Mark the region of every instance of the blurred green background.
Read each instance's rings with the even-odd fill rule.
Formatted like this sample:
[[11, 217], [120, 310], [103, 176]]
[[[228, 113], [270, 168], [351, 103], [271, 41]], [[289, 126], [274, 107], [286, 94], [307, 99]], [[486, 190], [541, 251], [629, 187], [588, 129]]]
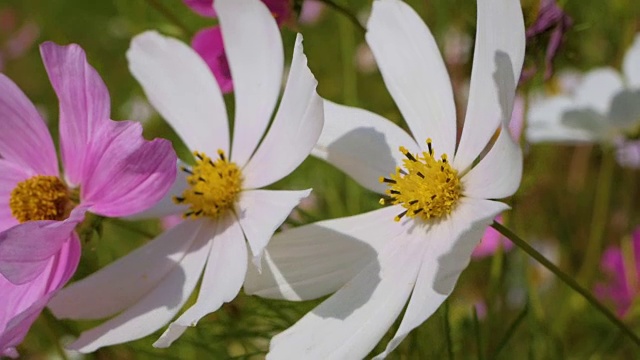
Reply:
[[[403, 342], [390, 359], [581, 359], [638, 358], [638, 348], [596, 310], [517, 249], [472, 262], [461, 277], [454, 293], [442, 308]], [[173, 141], [179, 153], [187, 157], [185, 148], [161, 118], [149, 109], [141, 89], [128, 71], [125, 54], [131, 38], [144, 30], [155, 29], [188, 42], [193, 33], [216, 22], [191, 12], [180, 0], [0, 0], [0, 54], [24, 25], [35, 26], [34, 44], [18, 57], [5, 60], [3, 72], [16, 82], [45, 115], [55, 135], [57, 126], [57, 102], [40, 59], [37, 44], [46, 41], [80, 44], [110, 89], [114, 119], [143, 120], [147, 137], [167, 137]], [[638, 171], [618, 167], [611, 149], [594, 146], [525, 145], [524, 177], [520, 189], [508, 202], [514, 209], [505, 216], [505, 224], [543, 253], [588, 288], [604, 277], [599, 269], [600, 255], [605, 246], [622, 243], [640, 222]], [[242, 295], [202, 321], [168, 349], [155, 349], [151, 346], [157, 335], [83, 356], [62, 350], [62, 345], [96, 323], [59, 321], [45, 311], [18, 350], [24, 359], [64, 358], [111, 359], [158, 358], [263, 359], [270, 336], [287, 328], [320, 301], [293, 304]], [[363, 46], [364, 34], [348, 18], [327, 6], [313, 24], [292, 24], [282, 29], [286, 58], [290, 58], [296, 31], [303, 33], [310, 66], [319, 82], [319, 95], [331, 100], [372, 110], [406, 127], [381, 78]], [[557, 71], [572, 69], [581, 71], [607, 65], [619, 68], [625, 51], [640, 28], [640, 0], [573, 0], [559, 3], [575, 21], [555, 61]], [[314, 198], [287, 221], [289, 226], [324, 219], [351, 215], [378, 208], [378, 196], [367, 191], [334, 168], [318, 160], [308, 159], [291, 175], [276, 184], [272, 188], [301, 189], [314, 187]], [[87, 237], [76, 279], [86, 276], [149, 240], [162, 229], [157, 221], [136, 222], [104, 221], [102, 232]], [[431, 28], [442, 50], [470, 40], [471, 54], [475, 29], [475, 0], [408, 0]], [[471, 55], [463, 55], [457, 59], [447, 59], [460, 113], [464, 114], [464, 89], [470, 73]], [[548, 33], [528, 43], [525, 65], [542, 69]], [[336, 1], [361, 20], [366, 20], [372, 1], [360, 0]], [[524, 94], [554, 87], [555, 77], [545, 83], [541, 71], [519, 89]], [[535, 20], [539, 7], [538, 0], [521, 0], [527, 25]], [[640, 333], [640, 307], [636, 306], [623, 320]], [[588, 245], [596, 242], [594, 255], [586, 256]], [[233, 105], [233, 95], [226, 95], [227, 105]], [[383, 341], [384, 345], [395, 331], [394, 326]]]

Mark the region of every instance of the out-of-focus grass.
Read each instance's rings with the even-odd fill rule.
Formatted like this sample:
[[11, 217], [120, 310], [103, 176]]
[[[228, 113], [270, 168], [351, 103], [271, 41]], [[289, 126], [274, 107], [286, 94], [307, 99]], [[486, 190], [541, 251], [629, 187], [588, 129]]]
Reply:
[[[506, 359], [519, 358], [542, 359], [599, 359], [636, 357], [638, 349], [618, 332], [605, 318], [517, 249], [472, 263], [464, 273], [448, 303], [403, 342], [390, 358], [404, 359]], [[507, 202], [514, 208], [507, 216], [507, 225], [573, 276], [588, 268], [599, 279], [598, 263], [583, 263], [593, 221], [604, 223], [604, 244], [616, 244], [640, 222], [638, 172], [614, 166], [611, 184], [598, 183], [600, 165], [613, 154], [593, 146], [525, 146], [525, 171], [520, 191]], [[132, 36], [149, 28], [189, 41], [189, 34], [146, 1], [2, 0], [0, 9], [13, 8], [21, 21], [34, 21], [41, 28], [39, 42], [79, 43], [106, 82], [112, 96], [113, 118], [128, 119], [131, 99], [144, 99], [141, 89], [129, 73], [124, 55]], [[262, 359], [270, 336], [288, 327], [320, 301], [295, 304], [240, 295], [236, 300], [201, 321], [197, 328], [191, 329], [168, 350], [150, 347], [158, 334], [132, 343], [102, 349], [85, 357], [91, 359], [221, 358]], [[379, 74], [357, 70], [354, 56], [365, 37], [344, 17], [328, 8], [315, 26], [298, 26], [305, 37], [305, 48], [322, 97], [372, 110], [406, 127]], [[633, 0], [560, 1], [575, 22], [557, 59], [555, 68], [586, 70], [595, 66], [619, 66], [635, 32], [640, 31], [640, 2]], [[340, 172], [319, 160], [309, 158], [298, 170], [272, 187], [286, 189], [313, 188], [316, 200], [295, 223], [351, 215], [378, 208], [377, 198]], [[80, 279], [148, 241], [149, 236], [161, 232], [157, 221], [126, 224], [106, 220], [100, 237], [95, 235], [83, 245], [83, 258], [75, 278]], [[46, 114], [53, 132], [57, 126], [57, 103], [35, 46], [21, 59], [9, 62], [4, 70]], [[463, 0], [408, 1], [430, 26], [442, 49], [445, 33], [453, 27], [473, 38], [475, 27], [475, 1]], [[56, 344], [97, 323], [58, 321], [45, 311], [19, 349], [24, 358], [60, 357]], [[192, 32], [215, 23], [191, 13], [179, 0], [157, 0]], [[156, 114], [144, 123], [147, 137], [163, 136], [172, 139], [182, 156], [189, 155], [169, 127]], [[544, 36], [528, 45], [526, 64], [542, 67], [546, 40]], [[604, 218], [593, 219], [595, 193], [604, 186], [612, 187]], [[371, 1], [341, 1], [342, 5], [365, 19]], [[469, 61], [450, 70], [457, 89], [469, 76]], [[536, 18], [537, 0], [522, 0], [528, 25]], [[290, 58], [295, 32], [284, 28], [285, 54]], [[544, 85], [540, 74], [521, 89], [528, 92]], [[640, 331], [637, 315], [624, 319], [633, 329]], [[474, 316], [476, 303], [486, 304], [486, 315]], [[464, 100], [458, 97], [457, 104], [464, 113]], [[589, 278], [582, 283], [589, 287], [595, 279]], [[398, 323], [384, 339], [389, 341]], [[232, 105], [232, 96], [227, 96], [227, 104]]]

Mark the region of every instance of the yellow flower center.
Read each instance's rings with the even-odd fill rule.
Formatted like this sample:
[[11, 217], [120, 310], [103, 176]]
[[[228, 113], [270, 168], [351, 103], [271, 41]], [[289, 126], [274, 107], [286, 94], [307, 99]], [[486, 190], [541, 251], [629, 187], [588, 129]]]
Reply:
[[214, 161], [205, 154], [200, 152], [194, 152], [196, 159], [196, 164], [192, 169], [182, 168], [182, 170], [190, 174], [187, 178], [189, 186], [183, 193], [182, 197], [175, 197], [174, 200], [177, 204], [189, 204], [189, 209], [184, 215], [185, 218], [196, 218], [204, 216], [216, 218], [228, 209], [232, 208], [241, 190], [242, 180], [241, 172], [235, 163], [227, 161], [223, 151], [218, 149], [219, 158]]
[[447, 160], [447, 154], [442, 154], [439, 160], [435, 158], [430, 139], [427, 139], [428, 152], [423, 152], [421, 156], [417, 154], [411, 154], [404, 146], [398, 149], [407, 157], [403, 161], [403, 168], [396, 168], [395, 173], [390, 174], [389, 178], [381, 177], [380, 181], [388, 184], [389, 188], [385, 193], [390, 197], [379, 200], [381, 204], [401, 204], [406, 210], [395, 217], [394, 221], [399, 221], [405, 215], [412, 218], [418, 216], [425, 220], [442, 217], [451, 213], [461, 195], [462, 189], [458, 173]]
[[72, 206], [70, 191], [62, 181], [56, 176], [49, 176], [37, 175], [18, 183], [11, 193], [9, 204], [12, 215], [21, 223], [34, 220], [62, 220], [66, 218]]

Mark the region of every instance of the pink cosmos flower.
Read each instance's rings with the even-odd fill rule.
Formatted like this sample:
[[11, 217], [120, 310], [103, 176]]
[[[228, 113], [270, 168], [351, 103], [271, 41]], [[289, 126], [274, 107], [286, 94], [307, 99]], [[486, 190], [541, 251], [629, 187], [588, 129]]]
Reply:
[[17, 13], [11, 8], [0, 9], [0, 35], [6, 39], [5, 43], [0, 44], [0, 71], [2, 71], [7, 61], [17, 59], [21, 57], [32, 47], [39, 35], [39, 27], [34, 22], [25, 22], [24, 25], [19, 26]]
[[[634, 300], [640, 293], [640, 288], [637, 282], [640, 275], [640, 227], [634, 231], [632, 238], [632, 245], [635, 268], [628, 273], [627, 268], [633, 265], [626, 263], [621, 249], [617, 246], [613, 246], [607, 249], [604, 253], [601, 260], [601, 268], [605, 274], [609, 276], [608, 281], [596, 284], [594, 291], [597, 297], [603, 300], [609, 300], [616, 306], [619, 317], [625, 316], [630, 308]], [[627, 276], [634, 272], [635, 270], [635, 278]]]
[[[493, 227], [488, 227], [485, 232], [480, 242], [476, 247], [473, 252], [471, 256], [475, 259], [480, 259], [492, 255], [501, 247], [504, 251], [508, 251], [513, 248], [513, 243], [504, 237], [497, 231]], [[501, 223], [502, 221], [502, 216], [498, 215], [495, 220]]]
[[48, 42], [41, 46], [41, 54], [52, 85], [60, 101], [60, 117], [59, 121], [61, 152], [64, 173], [60, 172], [55, 148], [47, 127], [33, 105], [24, 94], [8, 77], [0, 73], [0, 294], [0, 356], [18, 356], [15, 348], [23, 339], [31, 325], [48, 301], [69, 279], [75, 271], [80, 255], [80, 242], [74, 229], [88, 211], [104, 216], [126, 216], [145, 210], [158, 202], [169, 189], [176, 176], [176, 156], [167, 140], [146, 141], [141, 135], [141, 125], [133, 121], [110, 121], [110, 100], [106, 86], [95, 70], [87, 63], [84, 51], [77, 45], [61, 46]]
[[[192, 40], [192, 47], [205, 61], [213, 73], [224, 95], [233, 91], [233, 83], [219, 25], [199, 30]], [[281, 26], [290, 21], [293, 15], [292, 0], [262, 0], [276, 20], [277, 24]], [[217, 15], [214, 9], [213, 4], [214, 0], [184, 0], [184, 3], [197, 13], [203, 16], [215, 18]]]

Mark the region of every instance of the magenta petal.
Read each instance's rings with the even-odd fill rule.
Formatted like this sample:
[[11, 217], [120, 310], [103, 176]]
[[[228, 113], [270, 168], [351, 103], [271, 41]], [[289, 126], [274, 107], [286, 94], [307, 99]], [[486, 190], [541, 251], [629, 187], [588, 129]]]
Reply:
[[138, 123], [130, 121], [122, 121], [118, 122], [110, 121], [106, 131], [99, 137], [95, 136], [93, 147], [101, 150], [85, 159], [85, 172], [83, 185], [81, 189], [81, 197], [83, 202], [91, 211], [101, 215], [115, 217], [132, 215], [147, 209], [159, 202], [172, 185], [176, 177], [176, 165], [177, 158], [169, 140], [159, 139], [147, 142], [142, 136], [142, 126]]
[[107, 88], [95, 69], [87, 63], [85, 54], [81, 47], [77, 45], [60, 46], [50, 42], [45, 42], [40, 48], [42, 57], [52, 85], [59, 99], [60, 114], [59, 123], [61, 151], [67, 179], [74, 187], [82, 182], [85, 168], [85, 158], [95, 156], [97, 152], [94, 146], [96, 139], [102, 137], [107, 129], [110, 122], [110, 99]]
[[201, 30], [196, 33], [192, 41], [192, 47], [205, 61], [214, 75], [220, 87], [221, 91], [225, 94], [233, 91], [233, 84], [230, 70], [226, 55], [224, 48], [220, 26], [206, 28]]
[[20, 89], [5, 75], [0, 74], [0, 156], [6, 160], [14, 163], [37, 174], [58, 176], [58, 166], [55, 148], [47, 127], [34, 106]]
[[[472, 258], [477, 259], [483, 258], [492, 255], [501, 247], [506, 251], [510, 250], [513, 246], [512, 242], [505, 238], [497, 231], [491, 227], [487, 227], [483, 236], [479, 244], [477, 245], [472, 254]], [[495, 220], [501, 223], [503, 218], [499, 215]]]
[[59, 253], [61, 248], [74, 231], [76, 225], [83, 220], [86, 209], [79, 207], [73, 210], [69, 218], [63, 221], [31, 221], [20, 224], [0, 233], [0, 274], [16, 285], [24, 284], [37, 278], [47, 267], [52, 257]]
[[195, 12], [202, 16], [215, 18], [217, 16], [215, 11], [213, 8], [213, 0], [183, 0], [185, 4], [189, 7]]
[[2, 296], [0, 300], [0, 356], [16, 356], [15, 347], [22, 342], [30, 327], [53, 295], [66, 284], [76, 270], [80, 257], [80, 241], [74, 232], [63, 244], [58, 253], [50, 259], [40, 275], [29, 282], [21, 285], [15, 285], [0, 275], [0, 292]]
[[293, 14], [293, 4], [292, 0], [262, 0], [272, 14], [276, 20], [279, 26], [280, 26], [289, 21]]

